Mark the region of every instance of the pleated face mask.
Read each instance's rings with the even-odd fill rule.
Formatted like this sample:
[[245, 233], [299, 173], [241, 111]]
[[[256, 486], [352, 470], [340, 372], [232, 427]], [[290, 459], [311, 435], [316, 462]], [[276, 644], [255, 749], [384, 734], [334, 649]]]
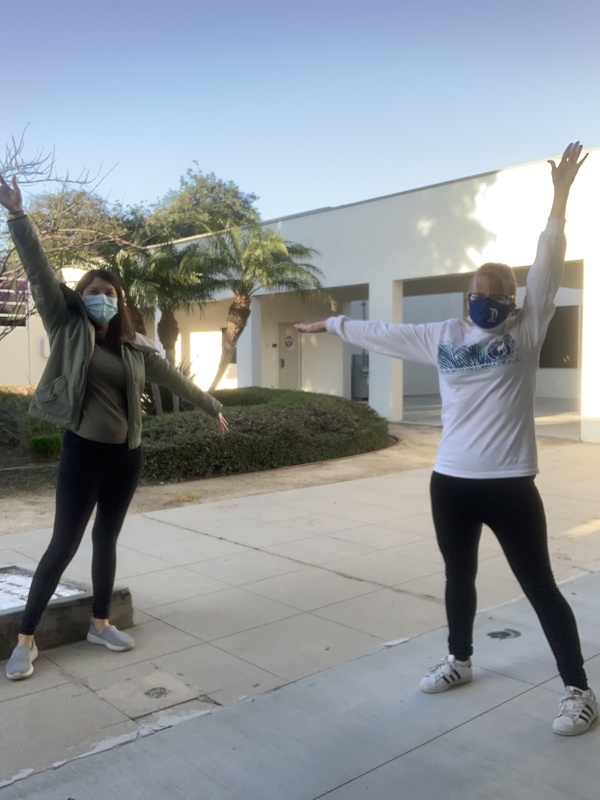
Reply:
[[91, 320], [99, 324], [109, 323], [118, 312], [118, 304], [117, 299], [101, 294], [97, 295], [89, 295], [84, 298], [84, 301], [87, 313]]

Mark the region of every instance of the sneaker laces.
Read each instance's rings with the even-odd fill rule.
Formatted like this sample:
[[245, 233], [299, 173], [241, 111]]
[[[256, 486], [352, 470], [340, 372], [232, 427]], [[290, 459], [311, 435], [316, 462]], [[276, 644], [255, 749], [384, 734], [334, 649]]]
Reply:
[[429, 670], [429, 674], [433, 675], [439, 671], [447, 667], [451, 668], [451, 664], [447, 655], [440, 662], [435, 665]]
[[565, 692], [559, 703], [559, 712], [558, 716], [565, 716], [575, 720], [579, 715], [589, 700], [584, 696], [587, 693], [575, 687], [568, 687]]

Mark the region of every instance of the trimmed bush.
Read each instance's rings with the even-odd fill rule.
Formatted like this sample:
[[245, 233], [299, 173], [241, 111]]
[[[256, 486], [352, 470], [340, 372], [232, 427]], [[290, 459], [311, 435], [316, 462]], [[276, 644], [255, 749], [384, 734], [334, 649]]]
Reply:
[[62, 447], [62, 436], [59, 434], [49, 434], [32, 437], [29, 444], [29, 451], [33, 459], [39, 461], [43, 461], [57, 458], [60, 454]]
[[[328, 395], [251, 387], [214, 392], [215, 396], [224, 404], [224, 413], [230, 424], [230, 432], [224, 436], [219, 433], [212, 419], [200, 411], [190, 411], [158, 417], [148, 416], [143, 417], [143, 440], [146, 456], [143, 478], [145, 482], [172, 482], [212, 476], [247, 473], [353, 455], [382, 448], [389, 443], [387, 422], [366, 405]], [[0, 465], [7, 467], [23, 466], [10, 481], [12, 486], [27, 480], [25, 464], [31, 461], [44, 462], [57, 457], [60, 453], [61, 437], [56, 427], [32, 418], [27, 412], [32, 390], [23, 391], [0, 388], [0, 428], [4, 433], [0, 447]], [[36, 474], [47, 467], [30, 467]]]
[[315, 395], [286, 390], [276, 390], [260, 387], [245, 387], [233, 389], [217, 390], [211, 394], [226, 407], [257, 406], [275, 402], [279, 405], [283, 406], [291, 404], [297, 404], [301, 402], [314, 402], [312, 399]]
[[211, 476], [246, 473], [353, 455], [382, 448], [389, 443], [387, 422], [366, 405], [327, 395], [255, 388], [215, 392], [215, 396], [225, 405], [224, 413], [230, 424], [228, 435], [221, 435], [210, 418], [198, 411], [144, 419], [143, 439], [146, 458], [143, 476], [146, 481], [173, 482]]
[[30, 442], [33, 437], [56, 434], [59, 432], [57, 427], [29, 415], [28, 410], [33, 393], [33, 387], [0, 387], [0, 430], [2, 434], [3, 448], [16, 454], [25, 456], [30, 453]]

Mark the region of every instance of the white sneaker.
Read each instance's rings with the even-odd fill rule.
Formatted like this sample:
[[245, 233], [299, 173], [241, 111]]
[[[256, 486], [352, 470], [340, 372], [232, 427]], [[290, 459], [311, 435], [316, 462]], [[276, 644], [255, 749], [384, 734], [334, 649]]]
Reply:
[[428, 693], [437, 693], [442, 692], [459, 685], [472, 681], [472, 665], [470, 660], [463, 662], [457, 661], [453, 655], [449, 655], [433, 667], [427, 675], [422, 678], [419, 685], [421, 690]]
[[553, 731], [558, 734], [568, 736], [578, 735], [586, 732], [598, 716], [598, 707], [596, 699], [591, 689], [584, 690], [571, 686], [566, 686], [564, 695], [560, 701], [558, 714], [553, 723]]

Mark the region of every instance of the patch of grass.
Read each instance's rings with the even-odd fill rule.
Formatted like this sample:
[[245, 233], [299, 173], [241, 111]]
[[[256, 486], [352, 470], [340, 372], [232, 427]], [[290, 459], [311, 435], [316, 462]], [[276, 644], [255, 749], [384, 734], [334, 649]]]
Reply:
[[183, 493], [175, 496], [172, 500], [172, 502], [183, 503], [189, 503], [197, 501], [200, 499], [200, 493], [186, 493], [188, 494]]

